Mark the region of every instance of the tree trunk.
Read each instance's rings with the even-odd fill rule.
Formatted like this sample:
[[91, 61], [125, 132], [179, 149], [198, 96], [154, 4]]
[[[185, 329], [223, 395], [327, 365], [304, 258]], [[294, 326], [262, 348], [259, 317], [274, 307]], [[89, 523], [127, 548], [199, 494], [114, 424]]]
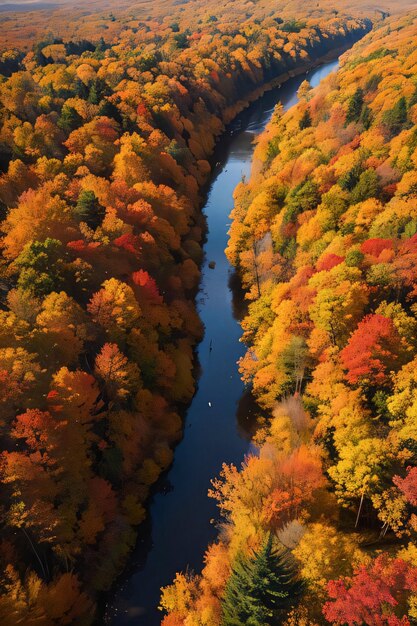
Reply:
[[362, 494], [358, 511], [356, 519], [355, 528], [357, 528], [359, 523], [360, 516], [363, 504], [364, 498], [364, 492], [363, 490]]

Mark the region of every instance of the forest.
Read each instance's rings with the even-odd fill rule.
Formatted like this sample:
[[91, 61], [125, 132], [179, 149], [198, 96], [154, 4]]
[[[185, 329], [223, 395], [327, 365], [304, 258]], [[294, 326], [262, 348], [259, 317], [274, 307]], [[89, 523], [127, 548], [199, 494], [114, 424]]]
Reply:
[[200, 275], [204, 221], [198, 211], [201, 188], [211, 172], [208, 160], [223, 126], [245, 103], [245, 99], [271, 79], [361, 36], [370, 26], [364, 19], [331, 17], [323, 24], [273, 19], [221, 26], [212, 15], [194, 32], [174, 21], [161, 32], [144, 23], [109, 42], [102, 37], [74, 40], [48, 34], [26, 50], [5, 47], [1, 55], [0, 132], [1, 287], [0, 370], [2, 515], [0, 616], [2, 624], [90, 624], [95, 616], [97, 597], [110, 586], [134, 544], [138, 525], [144, 520], [150, 486], [172, 462], [172, 447], [182, 434], [181, 412], [194, 393], [193, 348], [204, 332], [193, 302]]
[[326, 624], [407, 626], [417, 619], [417, 445], [415, 399], [417, 263], [417, 16], [391, 3], [327, 2], [301, 7], [299, 2], [178, 2], [93, 1], [87, 5], [56, 2], [49, 9], [0, 12], [0, 525], [0, 621], [3, 626], [91, 625], [100, 621], [100, 602], [124, 568], [145, 520], [152, 486], [171, 465], [196, 386], [195, 349], [205, 332], [196, 307], [207, 228], [200, 207], [212, 170], [212, 154], [228, 123], [264, 90], [347, 50], [340, 69], [314, 91], [306, 80], [299, 89], [300, 103], [285, 114], [279, 103], [256, 149], [252, 176], [237, 187], [227, 256], [240, 275], [250, 307], [242, 325], [247, 351], [238, 369], [263, 411], [250, 453], [239, 468], [225, 464], [209, 495], [219, 503], [218, 540], [207, 548], [202, 574], [183, 572], [161, 594], [163, 626], [311, 625]]
[[250, 307], [241, 325], [247, 350], [238, 367], [266, 413], [254, 437], [255, 452], [248, 454], [240, 467], [224, 465], [221, 475], [213, 480], [209, 495], [219, 503], [218, 540], [208, 547], [202, 574], [178, 573], [174, 582], [162, 591], [161, 606], [167, 613], [163, 626], [298, 625], [409, 626], [417, 620], [417, 433], [416, 429], [417, 315], [417, 80], [417, 15], [408, 14], [377, 27], [341, 58], [341, 68], [313, 90], [306, 79], [299, 88], [299, 104], [286, 113], [278, 103], [268, 128], [257, 144], [251, 178], [237, 187], [227, 255], [242, 277]]

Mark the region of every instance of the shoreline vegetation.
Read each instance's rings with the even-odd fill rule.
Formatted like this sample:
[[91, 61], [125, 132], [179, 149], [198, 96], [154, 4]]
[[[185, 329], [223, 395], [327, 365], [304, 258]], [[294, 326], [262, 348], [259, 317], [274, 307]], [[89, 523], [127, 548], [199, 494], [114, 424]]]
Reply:
[[417, 128], [417, 15], [413, 13], [390, 19], [365, 37], [341, 58], [341, 68], [313, 90], [306, 80], [299, 90], [300, 102], [286, 113], [278, 106], [257, 145], [251, 177], [237, 186], [227, 256], [240, 273], [250, 306], [242, 326], [247, 352], [239, 364], [241, 374], [270, 418], [262, 421], [253, 441], [258, 451], [245, 459], [240, 468], [225, 465], [209, 495], [218, 501], [220, 515], [218, 540], [208, 547], [202, 573], [178, 573], [173, 584], [162, 590], [161, 607], [165, 612], [163, 626], [231, 626], [236, 624], [302, 626], [340, 625], [409, 626], [417, 617], [417, 560], [416, 531], [417, 482], [416, 383], [417, 337], [417, 218], [416, 214]]
[[333, 16], [322, 24], [277, 18], [223, 26], [210, 18], [194, 33], [176, 22], [170, 25], [168, 35], [153, 37], [145, 24], [130, 36], [109, 44], [105, 39], [66, 40], [48, 36], [24, 54], [17, 49], [4, 50], [0, 58], [1, 87], [0, 104], [0, 208], [2, 223], [0, 370], [2, 517], [0, 616], [3, 624], [92, 624], [98, 599], [120, 572], [135, 541], [135, 530], [146, 515], [145, 505], [151, 486], [172, 461], [172, 448], [181, 435], [180, 411], [193, 397], [193, 348], [203, 332], [195, 308], [204, 224], [199, 211], [200, 191], [211, 173], [208, 159], [224, 126], [244, 107], [245, 93], [286, 70], [294, 72], [301, 61], [306, 71], [306, 54], [327, 53], [346, 39], [362, 36], [371, 26], [367, 20]]

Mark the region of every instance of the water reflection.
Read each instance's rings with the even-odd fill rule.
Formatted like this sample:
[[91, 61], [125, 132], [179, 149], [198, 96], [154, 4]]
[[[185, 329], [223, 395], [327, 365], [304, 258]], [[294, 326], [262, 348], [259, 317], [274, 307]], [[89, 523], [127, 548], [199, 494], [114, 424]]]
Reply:
[[250, 442], [257, 429], [259, 418], [264, 418], [267, 416], [266, 412], [262, 410], [256, 402], [250, 388], [245, 390], [240, 399], [237, 406], [236, 417], [240, 436]]
[[231, 297], [232, 313], [234, 319], [240, 322], [246, 315], [248, 311], [248, 301], [245, 297], [245, 293], [242, 287], [241, 279], [237, 272], [233, 270], [229, 273], [228, 286], [231, 293]]

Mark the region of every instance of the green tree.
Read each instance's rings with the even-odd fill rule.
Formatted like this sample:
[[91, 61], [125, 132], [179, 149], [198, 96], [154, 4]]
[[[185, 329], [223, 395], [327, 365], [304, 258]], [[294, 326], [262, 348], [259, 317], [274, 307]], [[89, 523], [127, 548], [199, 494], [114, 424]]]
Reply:
[[313, 181], [308, 179], [298, 185], [290, 191], [286, 198], [286, 205], [287, 205], [284, 217], [284, 224], [294, 220], [299, 213], [310, 210], [315, 209], [320, 202], [321, 198], [317, 184]]
[[101, 224], [105, 214], [105, 209], [100, 204], [94, 192], [89, 190], [85, 190], [80, 193], [74, 212], [75, 219], [80, 222], [86, 222], [89, 227], [96, 228]]
[[359, 162], [354, 165], [352, 169], [347, 172], [340, 177], [338, 183], [340, 187], [344, 190], [348, 191], [352, 191], [357, 184], [359, 180], [360, 176], [363, 171], [362, 164]]
[[389, 131], [391, 135], [399, 134], [405, 125], [408, 119], [407, 102], [406, 98], [403, 95], [396, 103], [393, 108], [385, 112], [383, 118], [383, 122]]
[[380, 191], [380, 180], [378, 175], [374, 169], [369, 169], [361, 173], [358, 182], [352, 191], [351, 200], [353, 205], [371, 198], [378, 198]]
[[58, 240], [47, 238], [44, 242], [34, 241], [26, 245], [14, 263], [20, 271], [17, 286], [22, 289], [29, 291], [34, 295], [40, 297], [62, 288], [65, 282], [63, 257], [65, 253], [63, 249], [62, 243]]
[[367, 130], [371, 127], [373, 119], [373, 115], [371, 110], [366, 104], [363, 108], [360, 118], [360, 120], [363, 125], [365, 130]]
[[359, 250], [355, 249], [348, 252], [345, 259], [345, 264], [349, 267], [360, 267], [364, 259], [364, 254]]
[[74, 82], [74, 91], [75, 95], [82, 99], [87, 99], [88, 95], [88, 89], [86, 85], [78, 78], [76, 78]]
[[363, 91], [359, 86], [349, 101], [347, 113], [346, 118], [346, 123], [350, 123], [355, 122], [359, 120], [361, 115], [364, 102], [364, 95]]
[[62, 108], [60, 117], [57, 123], [58, 127], [62, 129], [65, 132], [69, 133], [83, 124], [83, 119], [74, 108], [66, 104]]
[[97, 105], [99, 104], [101, 99], [100, 96], [99, 87], [97, 83], [97, 81], [93, 81], [90, 87], [89, 92], [88, 101], [93, 104]]
[[279, 623], [281, 615], [290, 608], [301, 591], [303, 583], [297, 578], [296, 567], [289, 555], [284, 549], [277, 549], [274, 545], [272, 535], [269, 535], [260, 551], [248, 557], [241, 554], [237, 557], [225, 589], [222, 605], [222, 626], [265, 626]]
[[180, 33], [182, 32], [178, 33], [174, 36], [174, 40], [177, 48], [180, 49], [184, 49], [189, 47], [188, 37], [188, 33], [186, 32]]
[[299, 33], [306, 26], [306, 22], [298, 20], [295, 20], [294, 18], [282, 24], [281, 30], [287, 33]]
[[98, 105], [105, 96], [109, 95], [109, 91], [105, 81], [99, 78], [95, 78], [89, 85], [89, 91], [88, 100], [90, 103]]

